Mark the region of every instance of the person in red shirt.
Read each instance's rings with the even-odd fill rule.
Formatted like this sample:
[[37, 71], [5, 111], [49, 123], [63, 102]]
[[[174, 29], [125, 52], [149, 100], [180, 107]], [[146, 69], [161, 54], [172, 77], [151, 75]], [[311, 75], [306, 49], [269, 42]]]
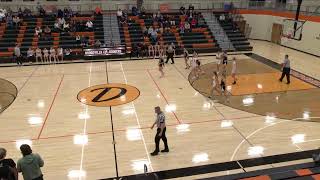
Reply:
[[197, 24], [197, 21], [194, 17], [191, 22], [191, 26], [192, 28], [196, 28]]

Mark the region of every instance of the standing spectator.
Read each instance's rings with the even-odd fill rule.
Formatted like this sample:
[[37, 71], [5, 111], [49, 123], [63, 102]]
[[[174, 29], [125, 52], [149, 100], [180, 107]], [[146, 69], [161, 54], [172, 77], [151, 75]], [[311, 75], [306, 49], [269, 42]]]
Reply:
[[169, 152], [169, 149], [166, 136], [166, 129], [165, 116], [163, 112], [161, 110], [159, 106], [157, 106], [156, 108], [155, 106], [156, 120], [152, 126], [151, 128], [152, 130], [154, 126], [157, 125], [157, 132], [155, 138], [155, 147], [156, 145], [154, 152], [151, 153], [152, 157], [153, 156], [159, 155], [158, 154], [160, 150], [159, 146], [160, 142], [160, 139], [162, 139], [164, 143], [165, 148], [160, 152]]
[[22, 172], [22, 173], [24, 180], [43, 180], [43, 175], [41, 171], [40, 167], [43, 167], [44, 163], [44, 162], [40, 156], [39, 154], [34, 153], [33, 154], [30, 146], [26, 144], [24, 144], [20, 146], [20, 149], [23, 156], [22, 158], [18, 160], [17, 166], [18, 172]]
[[285, 55], [285, 58], [282, 64], [281, 63], [282, 67], [282, 74], [280, 79], [279, 80], [281, 83], [284, 77], [285, 75], [287, 79], [287, 84], [290, 84], [290, 75], [291, 67], [289, 57], [288, 55]]
[[18, 65], [22, 65], [22, 58], [20, 48], [20, 46], [17, 42], [16, 45], [14, 49], [14, 58], [16, 61]]
[[117, 17], [119, 17], [119, 18], [123, 16], [123, 13], [121, 9], [118, 9], [117, 13]]
[[5, 159], [7, 151], [3, 148], [0, 148], [0, 179], [9, 180], [18, 180], [18, 171], [17, 171], [15, 162], [11, 159]]
[[27, 52], [27, 59], [29, 62], [33, 62], [34, 56], [34, 52], [30, 47]]
[[36, 53], [36, 63], [38, 63], [38, 62], [39, 57], [42, 63], [43, 61], [43, 59], [41, 49], [38, 47], [37, 46]]
[[170, 58], [172, 62], [170, 63], [173, 64], [174, 64], [174, 44], [172, 43], [168, 46], [167, 51], [167, 58], [166, 62], [167, 64]]
[[89, 19], [86, 23], [86, 26], [87, 30], [92, 31], [93, 29], [93, 24]]
[[181, 6], [179, 11], [180, 13], [180, 15], [186, 15], [185, 8], [184, 6]]

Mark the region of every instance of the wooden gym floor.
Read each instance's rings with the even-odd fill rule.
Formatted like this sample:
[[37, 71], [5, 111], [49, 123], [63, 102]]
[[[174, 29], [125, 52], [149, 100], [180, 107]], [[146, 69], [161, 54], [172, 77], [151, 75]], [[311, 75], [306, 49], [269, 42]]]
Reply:
[[[299, 151], [318, 148], [320, 129], [317, 122], [318, 114], [310, 113], [306, 115], [301, 114], [297, 117], [281, 119], [276, 116], [268, 116], [265, 112], [273, 113], [268, 108], [271, 104], [269, 98], [256, 98], [251, 108], [259, 111], [238, 108], [238, 101], [231, 99], [230, 104], [214, 102], [202, 95], [191, 86], [188, 80], [189, 70], [185, 70], [183, 60], [178, 58], [175, 65], [168, 64], [165, 68], [165, 77], [160, 79], [156, 60], [106, 62], [52, 65], [48, 66], [34, 66], [1, 68], [0, 77], [11, 82], [17, 87], [18, 93], [16, 99], [0, 116], [0, 146], [8, 149], [8, 157], [18, 160], [21, 156], [17, 147], [22, 143], [32, 144], [33, 151], [42, 155], [45, 162], [43, 172], [46, 179], [99, 179], [120, 176], [143, 173], [145, 163], [150, 171], [157, 171], [202, 165]], [[285, 88], [288, 94], [302, 90], [317, 91], [318, 88], [299, 79], [294, 79], [290, 89], [272, 80], [280, 75], [278, 71], [245, 55], [237, 55], [239, 62], [247, 64], [247, 69], [260, 71], [239, 75], [239, 87], [234, 89], [234, 97], [241, 97], [252, 93], [261, 95], [271, 92], [282, 92]], [[115, 83], [126, 84], [136, 87], [139, 91], [137, 99], [121, 105], [110, 107], [88, 106], [78, 100], [78, 93], [89, 87], [107, 83]], [[320, 78], [320, 62], [318, 58], [265, 42], [253, 41], [254, 53], [280, 63], [285, 53], [289, 54], [292, 61], [293, 69], [318, 79]], [[165, 112], [168, 126], [167, 135], [171, 153], [163, 154], [153, 157], [148, 154], [154, 150], [154, 135], [155, 131], [150, 129], [154, 119], [154, 106], [160, 106]], [[304, 98], [309, 99], [315, 98], [316, 93], [308, 93], [291, 101], [291, 103], [301, 104], [305, 102]], [[232, 173], [243, 172], [243, 170], [228, 171], [192, 177], [186, 177], [180, 179], [191, 179]], [[250, 168], [245, 171], [282, 166], [293, 162]], [[216, 63], [215, 56], [201, 58], [202, 64]], [[263, 81], [264, 92], [255, 88], [257, 83], [253, 80]], [[293, 121], [291, 120], [307, 116], [310, 121]], [[280, 108], [287, 109], [293, 105], [283, 104]], [[299, 66], [304, 63], [303, 69]]]

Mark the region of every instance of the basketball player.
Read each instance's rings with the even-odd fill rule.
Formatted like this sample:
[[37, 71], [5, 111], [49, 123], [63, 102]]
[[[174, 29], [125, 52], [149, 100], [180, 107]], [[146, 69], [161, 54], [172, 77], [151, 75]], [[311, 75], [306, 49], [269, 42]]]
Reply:
[[218, 60], [217, 65], [217, 73], [219, 73], [220, 69], [221, 62], [222, 58], [222, 55], [220, 51], [218, 51], [216, 58]]
[[152, 130], [154, 126], [157, 125], [157, 132], [155, 138], [155, 147], [156, 145], [154, 152], [151, 153], [152, 157], [153, 156], [159, 155], [158, 154], [160, 150], [159, 148], [160, 140], [161, 139], [162, 139], [164, 143], [165, 149], [160, 152], [169, 152], [168, 143], [167, 145], [166, 130], [165, 116], [164, 114], [161, 110], [159, 106], [157, 106], [156, 108], [155, 106], [156, 120], [152, 126], [151, 128]]
[[186, 48], [184, 48], [184, 55], [185, 65], [186, 65], [185, 69], [189, 69], [190, 67], [189, 62], [188, 64], [189, 58], [189, 54]]
[[232, 67], [231, 75], [233, 79], [233, 83], [231, 84], [235, 85], [237, 80], [236, 75], [236, 71], [237, 65], [235, 56], [234, 58], [233, 56]]
[[211, 96], [210, 94], [209, 98], [213, 97], [214, 93], [215, 90], [218, 94], [222, 95], [221, 94], [221, 93], [220, 89], [218, 85], [219, 84], [219, 80], [217, 72], [215, 71], [213, 76], [212, 77], [212, 82], [211, 87], [212, 85], [211, 89], [212, 87], [211, 92]]
[[228, 63], [228, 60], [227, 53], [225, 50], [222, 55], [222, 65], [225, 66], [225, 69]]
[[161, 74], [160, 78], [164, 77], [164, 70], [163, 72], [164, 64], [164, 59], [162, 55], [160, 55], [159, 60], [158, 67], [159, 65], [159, 70]]
[[193, 53], [193, 56], [191, 60], [191, 65], [192, 69], [191, 67], [191, 72], [194, 72], [193, 80], [194, 79], [198, 78], [197, 77], [197, 65], [198, 55], [195, 50]]

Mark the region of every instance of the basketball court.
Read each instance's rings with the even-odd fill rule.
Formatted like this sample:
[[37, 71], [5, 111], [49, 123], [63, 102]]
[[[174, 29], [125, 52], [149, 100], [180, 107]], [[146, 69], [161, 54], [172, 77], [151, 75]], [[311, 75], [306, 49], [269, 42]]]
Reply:
[[[160, 79], [156, 60], [116, 61], [94, 62], [38, 66], [10, 67], [1, 68], [0, 75], [8, 84], [2, 91], [10, 94], [1, 100], [1, 107], [7, 107], [0, 116], [0, 146], [8, 149], [8, 156], [16, 160], [21, 156], [17, 147], [24, 143], [31, 144], [34, 151], [40, 153], [45, 161], [43, 172], [46, 179], [100, 179], [144, 173], [145, 167], [151, 172], [218, 163], [315, 149], [319, 147], [319, 112], [316, 107], [319, 107], [319, 91], [316, 85], [297, 77], [292, 77], [292, 85], [278, 83], [280, 71], [251, 57], [244, 55], [234, 55], [239, 61], [239, 83], [235, 86], [230, 85], [232, 81], [228, 79], [226, 84], [232, 88], [229, 104], [220, 99], [214, 100], [205, 97], [209, 87], [206, 83], [217, 61], [215, 56], [208, 56], [200, 58], [206, 73], [191, 85], [189, 81], [190, 70], [184, 70], [184, 59], [178, 58], [175, 65], [168, 64], [165, 68], [165, 77]], [[281, 62], [285, 53], [289, 54], [292, 62], [293, 69], [303, 74], [316, 78], [320, 77], [319, 58], [311, 56], [267, 42], [251, 41], [255, 53], [275, 63]], [[154, 150], [154, 137], [155, 131], [150, 128], [155, 119], [154, 106], [160, 106], [165, 113], [167, 124], [167, 134], [170, 152], [153, 157], [148, 154]], [[287, 165], [296, 162], [288, 162], [251, 168], [185, 177], [183, 179], [191, 179], [236, 173]], [[278, 104], [272, 98], [280, 94], [287, 102]], [[252, 94], [254, 101], [242, 99]], [[310, 104], [308, 100], [313, 100], [314, 104]], [[284, 110], [275, 112], [275, 108]], [[298, 96], [291, 94], [300, 92]], [[243, 103], [251, 104], [245, 107]], [[298, 65], [304, 64], [303, 69]], [[303, 161], [312, 161], [310, 158]]]

